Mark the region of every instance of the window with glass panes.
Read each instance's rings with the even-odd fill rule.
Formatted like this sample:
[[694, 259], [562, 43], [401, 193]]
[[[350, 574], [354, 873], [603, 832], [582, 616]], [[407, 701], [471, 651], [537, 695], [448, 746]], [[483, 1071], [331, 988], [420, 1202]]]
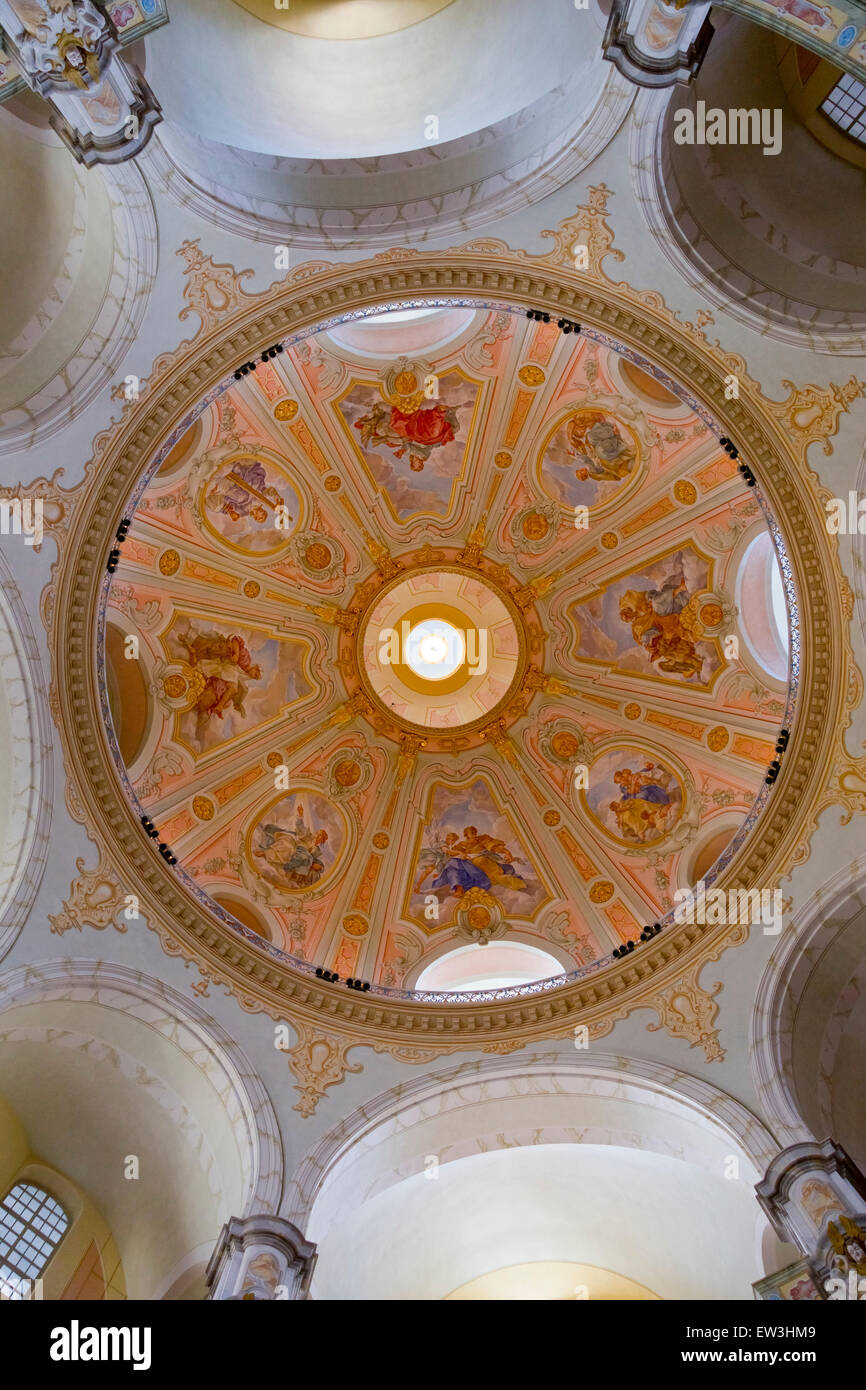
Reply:
[[43, 1271], [69, 1224], [68, 1217], [59, 1203], [43, 1190], [33, 1184], [19, 1183], [14, 1186], [0, 1204], [0, 1294], [11, 1300], [22, 1299], [27, 1296], [29, 1281], [35, 1280]]
[[850, 74], [845, 73], [822, 103], [820, 109], [833, 123], [847, 134], [861, 143], [866, 145], [866, 86]]

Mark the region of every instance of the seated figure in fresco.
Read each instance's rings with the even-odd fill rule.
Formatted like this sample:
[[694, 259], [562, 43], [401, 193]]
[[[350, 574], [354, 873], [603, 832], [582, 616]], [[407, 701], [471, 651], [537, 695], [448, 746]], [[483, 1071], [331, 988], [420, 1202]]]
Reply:
[[619, 614], [622, 621], [630, 624], [634, 640], [646, 650], [662, 671], [684, 675], [688, 678], [701, 674], [703, 662], [695, 644], [702, 631], [697, 615], [696, 596], [689, 594], [680, 559], [678, 568], [666, 578], [661, 588], [629, 589], [620, 597]]
[[254, 681], [262, 679], [262, 668], [252, 661], [251, 654], [243, 639], [237, 635], [227, 636], [214, 632], [181, 637], [180, 642], [187, 649], [189, 664], [204, 678], [194, 706], [200, 727], [207, 725], [214, 716], [222, 720], [227, 709], [231, 706], [244, 718], [244, 701], [248, 688], [244, 678]]
[[521, 890], [527, 887], [525, 880], [520, 877], [513, 866], [514, 857], [503, 841], [483, 833], [479, 834], [475, 826], [464, 827], [463, 838], [453, 846], [454, 853], [465, 856], [478, 869], [486, 874], [492, 885]]
[[354, 427], [360, 431], [362, 445], [367, 449], [381, 443], [389, 448], [397, 459], [402, 459], [408, 451], [410, 468], [414, 471], [421, 471], [435, 448], [453, 442], [459, 423], [456, 410], [436, 400], [421, 408], [404, 411], [397, 405], [375, 402], [368, 413], [356, 421]]
[[292, 889], [300, 889], [309, 887], [316, 883], [324, 871], [324, 864], [319, 854], [320, 848], [329, 841], [327, 832], [323, 829], [314, 832], [305, 822], [303, 808], [299, 804], [293, 831], [271, 822], [258, 828], [265, 847], [253, 850], [256, 856], [264, 859]]
[[568, 425], [567, 436], [571, 448], [582, 464], [575, 471], [576, 477], [582, 481], [592, 478], [597, 481], [619, 481], [629, 475], [635, 463], [635, 452], [626, 445], [616, 425], [602, 411], [587, 409], [571, 420]]
[[230, 465], [229, 471], [219, 475], [207, 500], [210, 506], [229, 516], [234, 522], [245, 516], [261, 524], [266, 523], [270, 514], [282, 502], [277, 489], [267, 485], [266, 470], [260, 461], [255, 460], [245, 463], [237, 461]]
[[614, 773], [613, 781], [620, 789], [621, 801], [611, 801], [610, 808], [617, 821], [618, 829], [624, 838], [641, 841], [653, 835], [664, 831], [669, 811], [673, 801], [669, 790], [673, 775], [650, 761], [638, 773], [626, 768]]
[[503, 841], [477, 831], [476, 827], [471, 826], [464, 829], [464, 837], [461, 841], [454, 832], [449, 832], [441, 843], [424, 849], [419, 858], [419, 868], [424, 870], [416, 880], [413, 892], [420, 893], [426, 880], [435, 872], [430, 888], [442, 901], [450, 895], [460, 898], [473, 887], [489, 892], [495, 885], [524, 891], [528, 886], [513, 867], [513, 856]]
[[445, 834], [444, 840], [424, 848], [419, 856], [418, 869], [424, 871], [417, 877], [413, 891], [421, 894], [424, 884], [431, 874], [436, 874], [429, 889], [442, 901], [450, 895], [461, 897], [471, 888], [477, 887], [486, 891], [490, 890], [491, 882], [486, 873], [467, 858], [456, 855], [455, 848], [459, 840], [455, 832]]

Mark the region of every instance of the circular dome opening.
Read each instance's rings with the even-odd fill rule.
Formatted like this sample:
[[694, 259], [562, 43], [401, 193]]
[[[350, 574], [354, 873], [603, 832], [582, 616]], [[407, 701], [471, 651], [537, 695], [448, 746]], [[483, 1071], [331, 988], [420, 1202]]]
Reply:
[[462, 633], [451, 624], [441, 619], [429, 619], [419, 623], [410, 631], [406, 647], [406, 661], [412, 671], [421, 678], [434, 681], [442, 680], [453, 674], [466, 660], [466, 646]]
[[465, 566], [419, 566], [407, 557], [404, 563], [415, 571], [378, 594], [359, 626], [359, 676], [371, 699], [407, 727], [434, 729], [476, 727], [512, 693], [524, 667], [521, 649], [526, 643], [515, 611], [507, 605], [503, 593]]

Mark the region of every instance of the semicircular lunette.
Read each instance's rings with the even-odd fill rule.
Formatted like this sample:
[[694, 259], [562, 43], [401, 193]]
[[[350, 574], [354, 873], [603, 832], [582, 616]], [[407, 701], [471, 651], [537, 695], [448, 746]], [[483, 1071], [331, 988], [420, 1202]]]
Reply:
[[[115, 765], [134, 804], [175, 856], [188, 891], [262, 951], [398, 991], [446, 951], [518, 934], [521, 941], [585, 971], [673, 909], [675, 891], [699, 863], [707, 883], [742, 845], [769, 793], [764, 779], [788, 705], [790, 687], [739, 650], [764, 620], [783, 641], [778, 612], [759, 613], [780, 587], [742, 585], [742, 566], [753, 537], [764, 536], [774, 564], [782, 536], [695, 399], [661, 367], [594, 331], [568, 337], [501, 304], [474, 304], [461, 333], [440, 334], [435, 318], [452, 321], [455, 306], [439, 301], [427, 316], [422, 357], [416, 320], [398, 315], [388, 329], [389, 355], [363, 350], [364, 334], [323, 331], [294, 342], [200, 404], [160, 447], [142, 481], [102, 616], [108, 640], [103, 703]], [[121, 637], [134, 639], [138, 676], [122, 679]]]

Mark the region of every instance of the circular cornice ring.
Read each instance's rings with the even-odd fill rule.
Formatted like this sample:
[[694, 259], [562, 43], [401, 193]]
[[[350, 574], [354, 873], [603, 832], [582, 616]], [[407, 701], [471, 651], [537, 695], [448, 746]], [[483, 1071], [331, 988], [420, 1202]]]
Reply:
[[[669, 312], [660, 296], [613, 283], [599, 270], [588, 276], [576, 273], [559, 249], [538, 260], [489, 240], [444, 252], [385, 253], [365, 263], [311, 268], [309, 278], [294, 276], [219, 319], [204, 312], [201, 335], [158, 363], [162, 373], [114, 428], [100, 435], [54, 576], [53, 602], [44, 602], [52, 645], [55, 698], [69, 777], [75, 785], [79, 811], [124, 884], [134, 877], [143, 912], [169, 952], [194, 960], [209, 977], [227, 986], [247, 1010], [351, 1035], [355, 1041], [423, 1056], [458, 1049], [505, 1051], [536, 1039], [568, 1034], [577, 1023], [588, 1023], [596, 1037], [695, 967], [747, 938], [747, 926], [677, 925], [621, 960], [546, 993], [461, 1005], [344, 993], [259, 950], [188, 895], [143, 833], [118, 779], [102, 726], [95, 654], [97, 618], [106, 556], [133, 489], [169, 432], [242, 361], [284, 336], [319, 330], [327, 317], [417, 296], [499, 297], [611, 332], [622, 343], [669, 367], [713, 413], [753, 466], [775, 515], [783, 518], [800, 604], [803, 642], [800, 706], [768, 813], [760, 817], [742, 852], [717, 881], [728, 890], [774, 884], [793, 862], [803, 858], [858, 683], [838, 598], [842, 581], [804, 465], [808, 436], [794, 449], [796, 433], [747, 375], [744, 362], [708, 344], [704, 335]], [[736, 365], [742, 374], [739, 399], [725, 399], [725, 377]], [[556, 234], [562, 247], [573, 229]]]

